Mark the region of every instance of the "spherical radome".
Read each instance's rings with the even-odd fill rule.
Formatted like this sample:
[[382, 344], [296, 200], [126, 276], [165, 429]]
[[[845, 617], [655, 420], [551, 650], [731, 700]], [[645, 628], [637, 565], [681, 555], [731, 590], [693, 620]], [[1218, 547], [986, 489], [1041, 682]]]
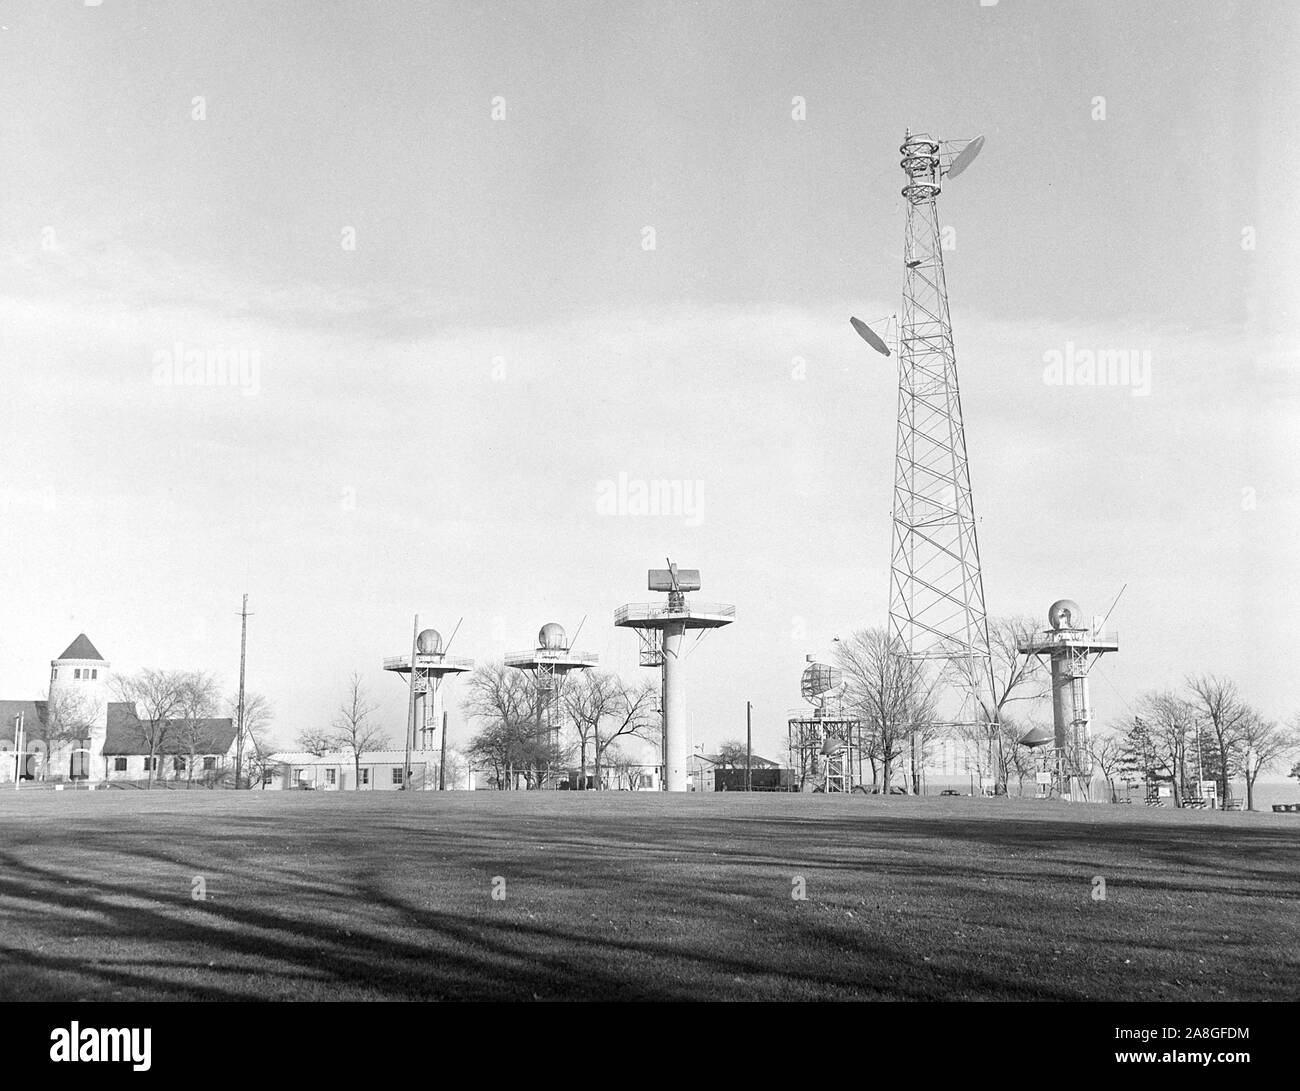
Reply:
[[1084, 627], [1082, 611], [1078, 604], [1071, 600], [1061, 599], [1052, 604], [1048, 612], [1049, 625], [1054, 629], [1075, 629]]
[[417, 653], [423, 655], [440, 653], [442, 649], [442, 639], [440, 633], [433, 629], [427, 629], [420, 632], [417, 638]]
[[561, 650], [566, 648], [566, 635], [563, 627], [556, 623], [546, 623], [539, 632], [538, 641], [540, 648], [550, 650]]

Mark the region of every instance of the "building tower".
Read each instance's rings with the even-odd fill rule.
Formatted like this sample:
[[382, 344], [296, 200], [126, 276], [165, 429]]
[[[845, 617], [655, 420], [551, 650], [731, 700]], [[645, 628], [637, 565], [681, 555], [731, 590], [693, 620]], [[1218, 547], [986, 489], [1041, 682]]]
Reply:
[[816, 661], [810, 654], [801, 678], [801, 694], [811, 708], [792, 711], [788, 723], [789, 748], [797, 764], [794, 771], [801, 791], [850, 792], [861, 785], [861, 722], [843, 712], [844, 683], [839, 669]]
[[1017, 649], [1021, 654], [1038, 656], [1050, 662], [1054, 725], [1054, 757], [1056, 787], [1062, 798], [1089, 800], [1093, 766], [1090, 731], [1092, 712], [1089, 701], [1088, 674], [1091, 667], [1101, 655], [1118, 650], [1118, 634], [1099, 632], [1100, 626], [1082, 626], [1082, 611], [1072, 600], [1057, 600], [1048, 610], [1049, 629]]
[[[104, 777], [102, 754], [106, 736], [108, 704], [110, 700], [109, 679], [110, 664], [103, 658], [85, 634], [81, 633], [58, 658], [52, 660], [46, 714], [50, 732], [68, 739], [45, 759], [49, 762], [48, 775], [64, 775], [76, 780], [97, 781]], [[26, 735], [33, 737], [30, 724]]]
[[[538, 729], [545, 728], [548, 742], [553, 752], [558, 745], [560, 728], [562, 720], [561, 703], [562, 692], [566, 676], [573, 671], [589, 669], [596, 666], [599, 660], [597, 654], [571, 649], [565, 629], [556, 622], [544, 624], [538, 633], [538, 646], [530, 651], [510, 653], [505, 658], [505, 665], [524, 671], [531, 676], [538, 699]], [[554, 786], [558, 779], [552, 774], [547, 777], [548, 786]]]
[[[443, 698], [441, 684], [445, 677], [473, 670], [473, 659], [447, 656], [440, 633], [430, 627], [419, 632], [415, 642], [414, 713], [408, 724], [406, 745], [413, 751], [434, 750], [437, 732], [443, 723]], [[412, 667], [410, 656], [387, 657], [383, 664], [384, 670], [407, 676], [408, 684]]]
[[[936, 204], [943, 177], [953, 178], [965, 170], [983, 145], [983, 136], [971, 141], [944, 141], [908, 131], [899, 152], [907, 182], [901, 191], [907, 203], [903, 310], [898, 332], [899, 382], [888, 630], [912, 658], [962, 662], [958, 674], [969, 686], [992, 686], [992, 667], [974, 510]], [[878, 351], [888, 355], [888, 346], [856, 318], [853, 327]]]
[[629, 604], [619, 607], [615, 614], [615, 626], [637, 629], [641, 639], [641, 664], [652, 665], [657, 657], [662, 664], [662, 693], [661, 704], [664, 727], [663, 765], [665, 791], [689, 791], [688, 748], [686, 738], [685, 674], [684, 659], [689, 650], [684, 645], [687, 631], [716, 628], [735, 622], [735, 607], [727, 604], [690, 604], [684, 595], [701, 587], [699, 570], [680, 569], [669, 560], [669, 569], [648, 571], [648, 590], [668, 592], [667, 603]]

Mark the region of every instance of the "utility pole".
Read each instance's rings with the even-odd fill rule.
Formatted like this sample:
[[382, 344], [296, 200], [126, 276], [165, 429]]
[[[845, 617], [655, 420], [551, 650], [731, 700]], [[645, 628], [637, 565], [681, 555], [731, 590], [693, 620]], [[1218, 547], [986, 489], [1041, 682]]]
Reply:
[[26, 758], [24, 753], [26, 742], [24, 736], [24, 713], [20, 711], [17, 715], [15, 721], [15, 745], [16, 753], [14, 786], [17, 791], [20, 787], [21, 780], [26, 770]]
[[746, 792], [752, 791], [752, 774], [751, 770], [752, 748], [752, 702], [747, 700], [747, 710], [746, 714], [747, 730], [746, 753], [746, 767], [745, 788]]
[[408, 721], [406, 735], [402, 790], [410, 790], [410, 774], [412, 739], [415, 729], [416, 690], [418, 672], [416, 668], [418, 647], [419, 617], [418, 612], [414, 617], [413, 633], [411, 649]]
[[237, 718], [235, 785], [237, 791], [239, 787], [242, 773], [242, 760], [245, 726], [244, 720], [245, 710], [245, 676], [247, 621], [249, 615], [247, 610], [248, 594], [244, 593], [242, 601], [241, 618], [241, 646]]
[[420, 673], [415, 668], [416, 658], [420, 644], [420, 614], [415, 614], [415, 626], [411, 630], [411, 689], [407, 709], [407, 735], [406, 758], [402, 763], [402, 791], [406, 792], [411, 786], [411, 736], [415, 735], [415, 676]]
[[439, 791], [445, 791], [445, 778], [447, 743], [447, 735], [448, 713], [444, 709], [442, 720], [442, 731], [439, 770]]

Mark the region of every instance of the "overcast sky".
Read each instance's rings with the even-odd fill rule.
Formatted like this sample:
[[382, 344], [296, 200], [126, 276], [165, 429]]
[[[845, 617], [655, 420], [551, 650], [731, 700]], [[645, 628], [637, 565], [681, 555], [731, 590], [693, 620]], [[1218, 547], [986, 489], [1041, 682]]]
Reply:
[[[985, 582], [990, 613], [1039, 616], [1060, 596], [1097, 615], [1129, 584], [1111, 620], [1122, 645], [1093, 681], [1098, 722], [1117, 720], [1138, 691], [1177, 685], [1189, 670], [1224, 672], [1274, 718], [1300, 711], [1294, 625], [1297, 581], [1297, 138], [1300, 9], [1289, 3], [645, 3], [157, 2], [0, 4], [0, 420], [1, 696], [37, 696], [52, 658], [82, 629], [116, 669], [203, 668], [237, 680], [240, 593], [250, 593], [249, 686], [273, 700], [281, 740], [330, 719], [350, 669], [360, 669], [400, 738], [405, 692], [380, 660], [409, 650], [411, 614], [447, 633], [465, 617], [452, 652], [485, 660], [533, 645], [540, 624], [557, 620], [608, 665], [637, 676], [636, 637], [611, 625], [618, 604], [646, 600], [645, 571], [667, 557], [703, 572], [701, 599], [735, 603], [737, 624], [707, 637], [690, 659], [691, 741], [743, 737], [746, 698], [754, 701], [756, 748], [777, 756], [805, 657], [886, 616], [896, 372], [851, 332], [849, 313], [874, 321], [899, 310], [903, 217], [897, 149], [907, 126], [955, 139], [987, 134], [983, 155], [939, 197]], [[1051, 354], [1122, 350], [1150, 363], [1148, 380], [1097, 388], [1045, 382]], [[692, 501], [670, 515], [606, 514], [598, 501], [623, 482], [676, 481]], [[241, 351], [247, 369], [228, 384], [195, 386], [168, 368], [179, 352]]]

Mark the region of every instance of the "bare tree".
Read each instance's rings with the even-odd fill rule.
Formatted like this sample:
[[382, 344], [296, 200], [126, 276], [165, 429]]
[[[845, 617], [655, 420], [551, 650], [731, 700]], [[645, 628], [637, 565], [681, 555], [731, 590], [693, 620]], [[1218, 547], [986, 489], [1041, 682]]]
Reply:
[[1124, 757], [1122, 741], [1111, 734], [1093, 736], [1090, 753], [1108, 784], [1112, 803], [1118, 801], [1114, 778], [1124, 766]]
[[[244, 746], [244, 782], [235, 786], [251, 788], [255, 782], [265, 786], [266, 773], [272, 764], [269, 760], [274, 749], [269, 736], [270, 726], [274, 712], [269, 700], [261, 693], [245, 692], [243, 720]], [[227, 703], [232, 719], [238, 720], [238, 694], [229, 697]]]
[[746, 756], [746, 744], [738, 740], [727, 740], [720, 744], [716, 752], [715, 759], [716, 765], [724, 769], [737, 769], [743, 767]]
[[192, 785], [194, 769], [198, 756], [210, 750], [212, 745], [209, 721], [216, 711], [219, 698], [219, 689], [216, 679], [202, 670], [177, 673], [178, 690], [172, 731], [174, 744], [185, 752], [186, 782]]
[[301, 751], [317, 756], [322, 755], [335, 747], [336, 739], [334, 732], [317, 728], [308, 728], [298, 732], [295, 738], [295, 746]]
[[43, 699], [46, 707], [44, 719], [38, 721], [28, 733], [29, 737], [42, 739], [46, 743], [47, 755], [51, 761], [57, 749], [69, 743], [80, 743], [88, 739], [91, 728], [98, 720], [103, 710], [102, 704], [87, 694], [64, 689], [46, 693]]
[[333, 744], [353, 754], [354, 766], [354, 790], [360, 790], [360, 762], [365, 752], [391, 747], [391, 740], [380, 726], [371, 722], [370, 718], [377, 707], [368, 700], [359, 672], [353, 671], [350, 677], [347, 690], [333, 721]]
[[1213, 770], [1218, 787], [1219, 807], [1227, 808], [1231, 775], [1239, 755], [1242, 731], [1246, 722], [1254, 713], [1241, 698], [1234, 683], [1210, 674], [1188, 678], [1187, 685], [1192, 695], [1189, 704], [1204, 718], [1214, 750]]
[[1279, 767], [1300, 747], [1300, 715], [1295, 716], [1288, 727], [1281, 727], [1275, 722], [1267, 720], [1253, 712], [1241, 725], [1240, 740], [1242, 751], [1241, 770], [1246, 781], [1247, 793], [1247, 810], [1253, 810], [1253, 788], [1259, 773]]
[[987, 757], [976, 760], [982, 771], [986, 760], [989, 773], [995, 776], [1004, 791], [1014, 761], [1010, 756], [1018, 747], [1018, 741], [998, 727], [1007, 716], [1008, 707], [1018, 702], [1039, 701], [1050, 695], [1050, 676], [1037, 656], [1022, 655], [1018, 649], [1036, 637], [1039, 625], [1029, 616], [989, 618], [988, 625], [992, 674], [988, 674], [984, 661], [967, 657], [950, 659], [946, 668], [949, 682], [977, 695], [978, 716], [983, 723], [959, 729], [958, 734], [977, 754], [982, 747], [987, 751]]
[[595, 771], [597, 788], [602, 786], [602, 771], [609, 746], [622, 747], [618, 740], [634, 738], [654, 742], [659, 739], [661, 732], [656, 689], [649, 681], [631, 686], [620, 679], [607, 721], [603, 727], [599, 722], [595, 725]]
[[845, 682], [844, 706], [864, 724], [864, 742], [875, 751], [867, 755], [880, 762], [883, 791], [889, 792], [893, 763], [903, 754], [903, 744], [920, 726], [934, 723], [936, 707], [935, 677], [930, 675], [923, 662], [908, 658], [900, 643], [880, 628], [857, 631], [848, 640], [837, 643], [835, 657]]
[[1184, 700], [1172, 693], [1152, 691], [1139, 696], [1135, 704], [1137, 714], [1123, 732], [1121, 750], [1123, 766], [1137, 773], [1151, 786], [1165, 780], [1171, 782], [1175, 806], [1183, 806], [1183, 790], [1187, 782], [1186, 766], [1188, 739], [1193, 720], [1193, 712]]
[[607, 747], [603, 757], [605, 767], [612, 769], [617, 780], [624, 781], [630, 790], [635, 790], [637, 786], [637, 780], [640, 770], [640, 765], [630, 753], [619, 744], [615, 743]]
[[1018, 794], [1024, 796], [1024, 781], [1038, 772], [1039, 766], [1037, 756], [1031, 748], [1022, 744], [1019, 740], [1032, 728], [1004, 714], [998, 727], [1000, 737], [995, 756], [999, 762], [999, 780], [1009, 796], [1009, 780], [1014, 776], [1017, 781]]
[[[588, 754], [599, 734], [600, 723], [615, 712], [624, 687], [621, 679], [612, 671], [589, 670], [570, 680], [564, 691], [563, 700], [564, 706], [574, 726], [578, 741], [580, 775], [582, 787], [586, 785]], [[597, 784], [599, 784], [599, 772], [597, 768]]]
[[453, 791], [461, 780], [466, 778], [467, 764], [464, 758], [452, 750], [447, 750], [444, 763], [445, 781]]
[[480, 665], [468, 677], [464, 707], [467, 714], [482, 725], [468, 746], [468, 754], [477, 763], [491, 769], [493, 782], [502, 790], [516, 787], [519, 776], [530, 786], [540, 781], [541, 774], [561, 757], [562, 752], [551, 744], [542, 721], [544, 697], [523, 673], [499, 662]]
[[113, 678], [111, 685], [120, 700], [131, 705], [136, 714], [136, 729], [149, 759], [149, 774], [147, 782], [151, 788], [156, 778], [159, 756], [172, 740], [173, 720], [180, 706], [184, 676], [181, 672], [145, 669], [133, 675], [120, 675]]

